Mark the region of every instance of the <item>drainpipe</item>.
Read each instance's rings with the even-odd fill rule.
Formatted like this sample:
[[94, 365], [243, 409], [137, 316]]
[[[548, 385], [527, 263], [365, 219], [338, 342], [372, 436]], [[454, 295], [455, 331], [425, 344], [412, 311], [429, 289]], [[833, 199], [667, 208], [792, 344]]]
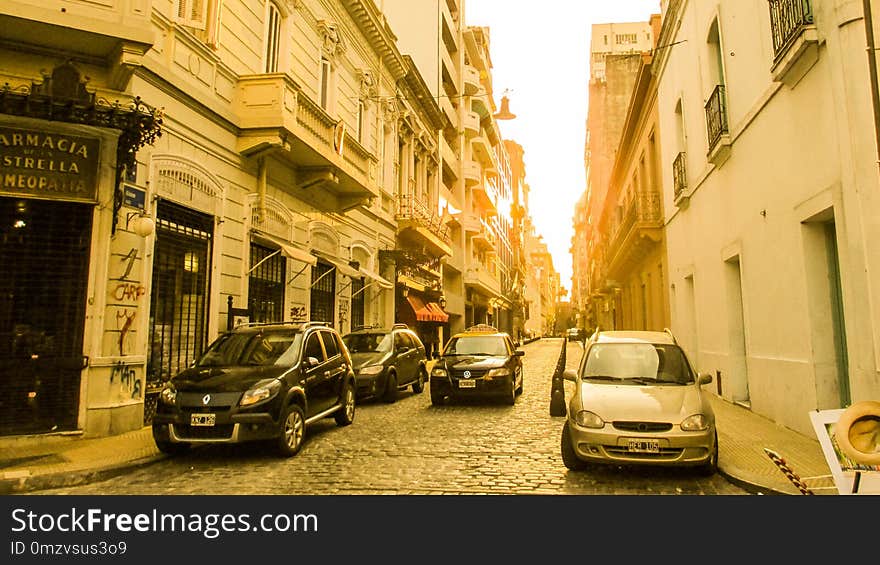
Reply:
[[877, 155], [877, 164], [880, 168], [880, 92], [878, 92], [878, 75], [874, 34], [871, 8], [870, 4], [871, 0], [863, 0], [864, 17], [864, 21], [867, 44], [866, 49], [868, 57], [869, 73], [870, 84], [872, 96], [875, 136], [875, 140]]
[[258, 217], [260, 221], [264, 220], [266, 191], [267, 185], [267, 170], [268, 166], [265, 157], [260, 157], [258, 161], [258, 180], [257, 184], [258, 206]]

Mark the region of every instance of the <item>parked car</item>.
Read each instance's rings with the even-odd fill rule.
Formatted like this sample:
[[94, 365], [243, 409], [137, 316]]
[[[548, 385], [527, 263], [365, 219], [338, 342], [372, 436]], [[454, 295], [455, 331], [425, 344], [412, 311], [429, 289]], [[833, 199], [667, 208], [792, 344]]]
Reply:
[[487, 325], [477, 325], [453, 336], [447, 343], [431, 372], [430, 379], [430, 392], [432, 404], [439, 405], [447, 398], [452, 399], [477, 396], [490, 396], [503, 399], [507, 404], [514, 405], [517, 395], [522, 393], [523, 385], [522, 357], [524, 352], [515, 348], [512, 340], [508, 334]]
[[166, 453], [178, 453], [197, 443], [236, 443], [257, 440], [274, 440], [279, 453], [291, 457], [301, 449], [308, 424], [332, 415], [340, 427], [352, 424], [355, 414], [355, 378], [349, 354], [338, 332], [326, 324], [311, 322], [304, 324], [257, 324], [238, 327], [215, 340], [195, 364], [172, 378], [161, 392], [152, 428], [154, 439], [159, 449]]
[[566, 336], [568, 342], [575, 341], [579, 341], [580, 337], [580, 333], [578, 328], [571, 328], [567, 330]]
[[399, 389], [411, 386], [414, 393], [421, 393], [427, 380], [426, 365], [427, 361], [426, 350], [418, 335], [403, 324], [396, 324], [390, 328], [365, 328], [354, 331], [344, 336], [343, 340], [350, 353], [356, 375], [357, 393], [359, 397], [380, 397], [383, 401], [391, 403], [396, 402]]
[[714, 413], [700, 386], [712, 383], [712, 374], [696, 375], [683, 351], [670, 332], [649, 332], [605, 331], [594, 334], [590, 339], [576, 371], [564, 371], [564, 378], [576, 384], [569, 405], [568, 418], [562, 429], [561, 452], [564, 464], [571, 470], [584, 469], [589, 463], [643, 464], [698, 467], [708, 475], [717, 472], [718, 444]]

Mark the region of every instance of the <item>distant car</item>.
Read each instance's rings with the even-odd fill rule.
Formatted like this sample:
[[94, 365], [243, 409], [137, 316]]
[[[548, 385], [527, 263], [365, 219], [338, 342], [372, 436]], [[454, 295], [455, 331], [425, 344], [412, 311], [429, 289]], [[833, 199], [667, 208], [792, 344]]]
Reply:
[[396, 324], [391, 328], [363, 328], [345, 335], [343, 339], [350, 353], [356, 375], [358, 397], [380, 397], [384, 402], [392, 403], [397, 400], [399, 389], [411, 386], [414, 393], [418, 394], [422, 392], [428, 377], [426, 367], [427, 359], [425, 347], [417, 335], [404, 324]]
[[355, 378], [350, 357], [337, 331], [322, 323], [303, 323], [259, 324], [242, 326], [220, 336], [193, 366], [173, 377], [161, 392], [152, 427], [154, 441], [161, 452], [179, 453], [198, 443], [236, 443], [255, 440], [273, 440], [279, 452], [286, 457], [296, 454], [303, 444], [307, 425], [332, 415], [340, 427], [352, 424], [355, 414]]
[[511, 338], [508, 334], [488, 325], [477, 325], [453, 336], [447, 343], [431, 372], [430, 381], [430, 391], [432, 404], [439, 405], [447, 398], [451, 399], [478, 396], [487, 396], [500, 398], [509, 405], [515, 404], [516, 396], [523, 392], [523, 377], [522, 358], [524, 352], [516, 349]]
[[590, 463], [637, 464], [697, 467], [708, 475], [717, 472], [718, 444], [714, 413], [700, 386], [712, 382], [712, 374], [696, 375], [685, 354], [670, 332], [605, 331], [594, 334], [587, 345], [577, 371], [565, 370], [564, 378], [576, 384], [569, 405], [568, 418], [562, 429], [561, 453], [564, 464], [571, 470], [583, 469]]
[[567, 341], [579, 341], [580, 337], [579, 329], [575, 328], [571, 328], [567, 330]]

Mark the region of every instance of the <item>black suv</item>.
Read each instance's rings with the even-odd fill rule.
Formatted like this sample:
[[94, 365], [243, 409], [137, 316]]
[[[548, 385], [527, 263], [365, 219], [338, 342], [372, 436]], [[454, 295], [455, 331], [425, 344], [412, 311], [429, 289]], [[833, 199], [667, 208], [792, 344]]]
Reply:
[[514, 405], [517, 395], [522, 393], [523, 387], [522, 357], [524, 352], [516, 349], [512, 340], [508, 334], [487, 325], [477, 325], [453, 336], [446, 345], [440, 357], [432, 369], [430, 377], [430, 391], [432, 404], [436, 405], [441, 404], [446, 397], [494, 396], [499, 397], [507, 404]]
[[153, 420], [153, 435], [158, 448], [165, 453], [178, 453], [197, 443], [235, 443], [254, 440], [275, 440], [279, 453], [290, 457], [301, 449], [307, 424], [332, 415], [340, 426], [351, 425], [355, 414], [355, 382], [351, 358], [338, 332], [324, 323], [305, 323], [257, 324], [242, 326], [220, 336], [196, 363], [173, 378], [161, 392], [156, 414]]
[[356, 376], [358, 397], [380, 397], [386, 402], [392, 403], [396, 401], [399, 389], [411, 385], [414, 393], [421, 393], [427, 380], [426, 364], [427, 360], [425, 347], [417, 335], [404, 324], [395, 324], [391, 329], [384, 329], [368, 327], [348, 333], [343, 339], [351, 355]]

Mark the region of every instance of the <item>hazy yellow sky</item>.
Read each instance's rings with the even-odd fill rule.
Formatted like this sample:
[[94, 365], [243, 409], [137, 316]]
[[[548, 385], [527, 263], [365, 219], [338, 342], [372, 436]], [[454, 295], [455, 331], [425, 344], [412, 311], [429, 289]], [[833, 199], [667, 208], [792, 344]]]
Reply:
[[563, 286], [570, 291], [572, 268], [569, 251], [573, 234], [572, 221], [574, 206], [586, 185], [583, 159], [586, 121], [590, 34], [592, 23], [647, 21], [652, 13], [660, 13], [660, 0], [541, 0], [465, 0], [465, 24], [490, 27], [490, 54], [492, 58], [494, 97], [498, 105], [505, 90], [509, 90], [510, 109], [518, 118], [499, 122], [502, 135], [519, 143], [525, 150], [526, 179], [531, 188], [530, 209], [538, 233], [544, 236]]

